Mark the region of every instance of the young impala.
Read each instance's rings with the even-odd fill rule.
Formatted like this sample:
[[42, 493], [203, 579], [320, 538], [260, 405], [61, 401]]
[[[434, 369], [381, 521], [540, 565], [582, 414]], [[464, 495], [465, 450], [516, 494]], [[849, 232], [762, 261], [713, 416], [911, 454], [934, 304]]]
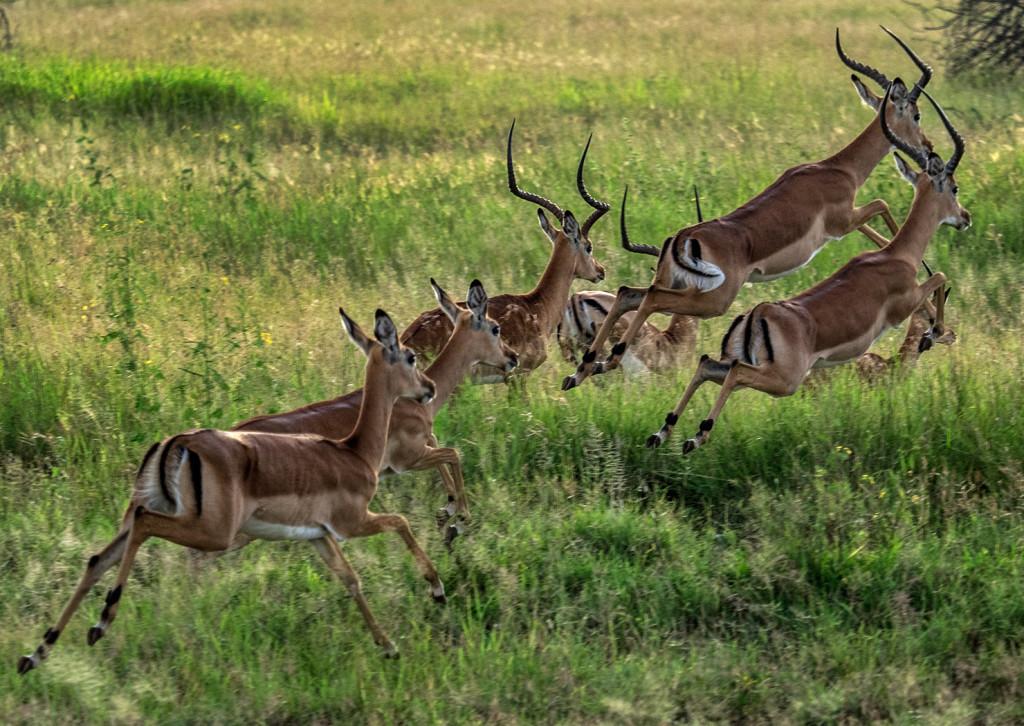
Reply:
[[[856, 194], [880, 160], [894, 148], [874, 121], [851, 143], [827, 159], [790, 168], [758, 196], [726, 216], [687, 227], [666, 239], [661, 248], [630, 243], [622, 223], [623, 247], [659, 258], [653, 282], [649, 287], [619, 287], [616, 301], [577, 371], [563, 380], [563, 391], [574, 388], [591, 375], [615, 369], [642, 325], [655, 312], [709, 318], [725, 314], [745, 281], [762, 282], [788, 275], [806, 265], [828, 242], [858, 229], [881, 247], [887, 241], [866, 224], [872, 217], [881, 216], [893, 234], [899, 229], [885, 201], [876, 199], [860, 207], [855, 206]], [[876, 81], [891, 98], [884, 110], [880, 98], [868, 90], [855, 75], [852, 79], [863, 101], [878, 113], [886, 112], [888, 124], [901, 136], [917, 147], [932, 148], [919, 125], [918, 98], [932, 71], [901, 40], [887, 30], [923, 72], [919, 80], [911, 89], [898, 79], [891, 82], [877, 70], [851, 60], [841, 49], [837, 28], [836, 49], [844, 64]], [[638, 313], [604, 362], [595, 359], [622, 315], [634, 309]]]
[[[714, 424], [733, 390], [748, 387], [779, 397], [795, 394], [811, 368], [835, 365], [858, 358], [885, 330], [898, 325], [921, 307], [930, 295], [935, 294], [936, 319], [920, 339], [920, 350], [927, 350], [934, 343], [953, 343], [944, 325], [945, 275], [935, 272], [920, 286], [915, 279], [925, 251], [935, 231], [945, 223], [961, 231], [970, 227], [970, 213], [958, 202], [958, 188], [953, 175], [964, 153], [964, 142], [941, 109], [925, 91], [953, 141], [955, 150], [946, 164], [935, 154], [913, 146], [890, 131], [885, 113], [879, 113], [879, 126], [891, 143], [921, 167], [922, 173], [914, 172], [897, 153], [895, 162], [902, 176], [915, 187], [914, 201], [902, 228], [884, 248], [858, 254], [832, 276], [792, 299], [775, 303], [762, 303], [736, 318], [722, 342], [721, 357], [717, 362], [705, 354], [676, 408], [667, 415], [665, 425], [646, 442], [650, 448], [665, 442], [696, 390], [709, 379], [723, 386], [708, 417], [701, 422], [697, 435], [683, 443], [684, 454], [706, 443]], [[889, 101], [888, 90], [883, 102], [883, 112]]]
[[100, 621], [88, 631], [88, 645], [96, 644], [115, 619], [133, 561], [141, 545], [153, 536], [187, 547], [209, 552], [229, 549], [238, 537], [274, 540], [308, 540], [352, 594], [375, 640], [388, 656], [398, 652], [374, 618], [362, 593], [358, 577], [339, 547], [340, 540], [397, 531], [415, 558], [436, 602], [445, 603], [444, 589], [435, 568], [414, 537], [404, 516], [372, 513], [367, 508], [376, 491], [378, 469], [384, 454], [391, 409], [399, 396], [427, 403], [435, 396], [435, 384], [416, 368], [416, 355], [400, 346], [394, 324], [382, 310], [376, 313], [374, 342], [340, 310], [348, 336], [367, 356], [365, 391], [356, 425], [347, 438], [336, 440], [319, 436], [201, 430], [187, 431], [153, 445], [143, 459], [119, 533], [100, 553], [92, 557], [73, 596], [55, 625], [47, 630], [37, 650], [17, 661], [21, 675], [35, 668], [45, 659], [80, 603], [106, 570], [120, 560], [115, 587], [108, 592]]
[[[507, 167], [509, 188], [515, 196], [539, 205], [538, 214], [541, 227], [553, 245], [551, 258], [535, 288], [526, 294], [503, 294], [490, 297], [487, 312], [500, 324], [502, 340], [519, 354], [519, 373], [526, 375], [546, 361], [548, 342], [554, 333], [564, 310], [574, 279], [582, 279], [598, 282], [604, 279], [605, 269], [592, 256], [593, 247], [588, 235], [593, 224], [610, 209], [609, 205], [596, 200], [586, 190], [583, 180], [583, 169], [590, 142], [589, 138], [579, 163], [577, 173], [577, 186], [582, 197], [595, 210], [580, 226], [570, 211], [561, 209], [551, 201], [520, 189], [516, 182], [512, 158], [513, 123], [509, 132], [507, 146]], [[431, 356], [441, 349], [452, 332], [452, 323], [442, 309], [435, 308], [420, 315], [401, 335], [402, 343], [421, 354]], [[506, 380], [508, 373], [479, 365], [470, 373], [473, 383], [488, 383]], [[562, 228], [557, 229], [551, 225], [544, 213], [545, 209], [557, 218]]]
[[[380, 475], [437, 468], [446, 487], [449, 502], [436, 513], [440, 527], [456, 514], [459, 520], [445, 530], [445, 539], [448, 544], [470, 519], [458, 450], [451, 448], [440, 448], [432, 430], [434, 419], [456, 387], [466, 376], [473, 365], [481, 363], [503, 372], [511, 371], [517, 364], [517, 355], [500, 339], [500, 326], [487, 315], [488, 297], [479, 280], [472, 281], [465, 306], [457, 305], [431, 278], [431, 284], [441, 309], [454, 325], [454, 330], [439, 354], [423, 372], [436, 384], [436, 394], [428, 404], [400, 398], [395, 404], [387, 433], [387, 444], [380, 469]], [[285, 413], [259, 416], [236, 425], [232, 430], [315, 434], [334, 439], [348, 437], [356, 423], [364, 392], [360, 389], [330, 400], [316, 403]]]

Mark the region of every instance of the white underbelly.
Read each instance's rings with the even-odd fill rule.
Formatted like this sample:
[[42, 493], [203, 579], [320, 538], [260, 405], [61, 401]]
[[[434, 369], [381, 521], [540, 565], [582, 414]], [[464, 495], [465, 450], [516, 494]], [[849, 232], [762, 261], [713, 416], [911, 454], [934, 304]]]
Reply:
[[290, 525], [268, 522], [251, 517], [239, 528], [239, 532], [255, 539], [271, 540], [276, 541], [285, 540], [304, 541], [322, 538], [330, 534], [340, 541], [344, 540], [334, 532], [332, 528], [326, 525], [318, 526]]
[[889, 330], [893, 328], [884, 324], [881, 329], [869, 344], [865, 345], [859, 345], [823, 352], [822, 357], [817, 360], [812, 367], [817, 368], [827, 368], [843, 364], [860, 357]]

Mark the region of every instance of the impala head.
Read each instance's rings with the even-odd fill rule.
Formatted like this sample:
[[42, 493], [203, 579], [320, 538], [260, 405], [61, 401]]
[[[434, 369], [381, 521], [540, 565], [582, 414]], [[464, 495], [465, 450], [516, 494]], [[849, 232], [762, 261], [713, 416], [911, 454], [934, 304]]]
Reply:
[[370, 371], [384, 370], [383, 377], [387, 389], [395, 399], [400, 397], [412, 399], [426, 404], [435, 396], [435, 384], [416, 367], [416, 354], [400, 345], [398, 338], [398, 332], [392, 320], [384, 311], [377, 309], [375, 317], [374, 334], [376, 342], [368, 337], [351, 318], [346, 315], [342, 308], [338, 308], [346, 331], [351, 340], [368, 357], [367, 370], [367, 378], [371, 375]]
[[[604, 279], [605, 273], [604, 267], [593, 258], [593, 247], [589, 237], [590, 228], [602, 216], [610, 210], [610, 206], [593, 198], [586, 190], [583, 179], [583, 169], [590, 142], [589, 137], [579, 163], [577, 173], [577, 184], [580, 195], [595, 211], [580, 225], [569, 210], [563, 210], [546, 198], [521, 190], [516, 183], [512, 155], [512, 137], [515, 125], [514, 120], [508, 134], [507, 154], [507, 167], [509, 188], [515, 196], [539, 205], [538, 213], [542, 229], [556, 248], [561, 244], [568, 245], [572, 253], [574, 277], [598, 283]], [[555, 216], [561, 225], [560, 230], [551, 225], [544, 213], [545, 209]]]
[[440, 307], [456, 327], [451, 337], [462, 336], [463, 345], [471, 350], [473, 355], [472, 363], [482, 363], [509, 372], [519, 364], [517, 354], [500, 339], [500, 325], [487, 315], [487, 295], [479, 280], [474, 280], [471, 284], [467, 297], [466, 308], [456, 304], [441, 287], [431, 278], [431, 284]]
[[[932, 74], [932, 69], [926, 64], [899, 38], [885, 27], [881, 26], [904, 50], [922, 72], [920, 79], [909, 90], [901, 79], [888, 80], [886, 76], [872, 67], [856, 62], [844, 53], [840, 44], [838, 27], [836, 31], [836, 49], [842, 62], [853, 70], [866, 76], [878, 84], [889, 97], [886, 120], [889, 127], [899, 136], [912, 145], [921, 148], [932, 149], [932, 142], [928, 140], [920, 126], [920, 115], [917, 102]], [[854, 74], [851, 78], [863, 102], [877, 113], [881, 113], [883, 106], [883, 97], [875, 94]]]
[[[940, 222], [962, 231], [971, 226], [970, 213], [958, 201], [958, 186], [954, 177], [955, 170], [963, 156], [964, 142], [943, 111], [930, 95], [924, 93], [938, 114], [953, 141], [955, 149], [949, 160], [945, 162], [934, 152], [915, 147], [894, 133], [888, 126], [884, 114], [879, 115], [882, 130], [896, 148], [902, 151], [922, 169], [920, 173], [913, 170], [910, 166], [898, 153], [894, 153], [896, 164], [901, 175], [917, 189], [917, 195], [933, 194], [945, 215]], [[883, 108], [888, 102], [888, 91], [883, 101]]]

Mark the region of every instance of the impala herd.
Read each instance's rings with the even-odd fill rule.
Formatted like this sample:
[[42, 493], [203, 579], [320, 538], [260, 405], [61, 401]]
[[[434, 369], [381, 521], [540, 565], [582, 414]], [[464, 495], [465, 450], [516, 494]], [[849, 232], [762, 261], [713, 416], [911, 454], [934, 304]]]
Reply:
[[[569, 295], [574, 279], [601, 282], [606, 270], [594, 259], [589, 230], [611, 207], [591, 197], [582, 180], [589, 139], [576, 171], [579, 194], [594, 210], [583, 223], [548, 199], [518, 188], [512, 158], [513, 123], [507, 142], [508, 183], [513, 195], [537, 205], [540, 226], [552, 243], [551, 259], [533, 291], [488, 297], [479, 281], [472, 282], [465, 303], [457, 303], [431, 279], [439, 307], [420, 315], [401, 336], [387, 313], [377, 310], [372, 340], [341, 310], [344, 330], [368, 359], [363, 389], [286, 413], [255, 417], [228, 430], [190, 430], [154, 444], [143, 458], [118, 535], [90, 561], [70, 602], [34, 652], [18, 659], [18, 673], [28, 673], [45, 659], [78, 606], [108, 568], [121, 562], [98, 623], [87, 632], [90, 646], [101, 638], [114, 620], [137, 550], [149, 537], [159, 537], [202, 552], [224, 553], [256, 539], [308, 540], [352, 594], [374, 638], [388, 657], [398, 651], [371, 614], [357, 575], [338, 545], [345, 539], [396, 531], [413, 555], [435, 601], [446, 602], [437, 571], [401, 515], [369, 512], [380, 476], [437, 467], [446, 489], [447, 503], [436, 514], [447, 546], [471, 520], [458, 451], [439, 446], [431, 427], [440, 408], [467, 375], [475, 382], [505, 381], [541, 366], [554, 335], [565, 358], [579, 365], [561, 384], [564, 391], [621, 366], [636, 372], [672, 369], [693, 355], [697, 320], [725, 315], [743, 283], [769, 281], [803, 268], [828, 242], [858, 229], [879, 248], [858, 254], [827, 279], [787, 301], [759, 304], [732, 320], [717, 360], [703, 354], [676, 408], [645, 444], [656, 448], [669, 437], [698, 387], [711, 380], [722, 388], [710, 412], [683, 446], [684, 455], [705, 444], [731, 392], [747, 386], [777, 397], [794, 394], [811, 370], [858, 359], [858, 368], [874, 374], [892, 364], [866, 351], [885, 331], [913, 318], [898, 358], [912, 359], [935, 343], [951, 344], [956, 337], [944, 322], [946, 276], [937, 272], [918, 285], [916, 277], [931, 236], [943, 223], [965, 231], [971, 216], [958, 201], [954, 173], [964, 154], [964, 141], [926, 90], [932, 70], [897, 37], [886, 29], [922, 72], [913, 87], [849, 58], [835, 38], [841, 62], [878, 84], [884, 95], [875, 95], [853, 74], [855, 89], [876, 116], [850, 144], [826, 159], [790, 168], [761, 193], [726, 216], [685, 227], [658, 246], [631, 243], [626, 227], [624, 194], [620, 222], [623, 248], [658, 258], [651, 285]], [[901, 228], [882, 199], [855, 207], [855, 196], [877, 164], [895, 148], [906, 156], [894, 155], [899, 174], [916, 188], [912, 205]], [[955, 149], [944, 163], [921, 128], [918, 101], [922, 94], [932, 103]], [[893, 234], [889, 241], [866, 224], [879, 215]], [[669, 327], [660, 330], [647, 321], [653, 312], [672, 315]], [[609, 341], [616, 341], [603, 362], [596, 358]], [[418, 354], [433, 359], [424, 370], [417, 366]]]

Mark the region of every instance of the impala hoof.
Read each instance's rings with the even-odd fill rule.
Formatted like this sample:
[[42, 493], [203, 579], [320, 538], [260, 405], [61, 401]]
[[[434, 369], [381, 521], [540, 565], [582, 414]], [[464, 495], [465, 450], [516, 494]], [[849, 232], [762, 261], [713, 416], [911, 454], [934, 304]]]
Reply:
[[446, 508], [442, 507], [435, 514], [436, 522], [438, 529], [442, 529], [452, 516], [450, 512]]
[[932, 341], [927, 334], [921, 338], [919, 345], [919, 353], [923, 353], [931, 348], [933, 344]]
[[90, 628], [88, 632], [87, 639], [88, 645], [92, 646], [102, 638], [105, 633], [105, 629], [98, 625], [95, 625]]
[[646, 441], [646, 448], [656, 448], [660, 446], [662, 442], [662, 440], [659, 434], [651, 434]]
[[447, 548], [450, 548], [453, 541], [461, 534], [461, 530], [456, 524], [452, 524], [445, 529], [444, 538], [444, 543]]
[[383, 654], [384, 658], [389, 659], [396, 659], [400, 658], [400, 654], [396, 647], [392, 643], [388, 642], [383, 645]]
[[687, 439], [683, 444], [682, 451], [682, 455], [686, 455], [693, 451], [693, 450], [698, 447], [694, 439]]
[[561, 390], [566, 391], [570, 390], [578, 385], [574, 374], [566, 377], [563, 381], [561, 386]]
[[36, 667], [35, 659], [29, 654], [18, 659], [17, 670], [19, 675], [24, 675]]
[[432, 595], [434, 601], [441, 605], [447, 605], [447, 601], [445, 596], [443, 593], [440, 595]]

